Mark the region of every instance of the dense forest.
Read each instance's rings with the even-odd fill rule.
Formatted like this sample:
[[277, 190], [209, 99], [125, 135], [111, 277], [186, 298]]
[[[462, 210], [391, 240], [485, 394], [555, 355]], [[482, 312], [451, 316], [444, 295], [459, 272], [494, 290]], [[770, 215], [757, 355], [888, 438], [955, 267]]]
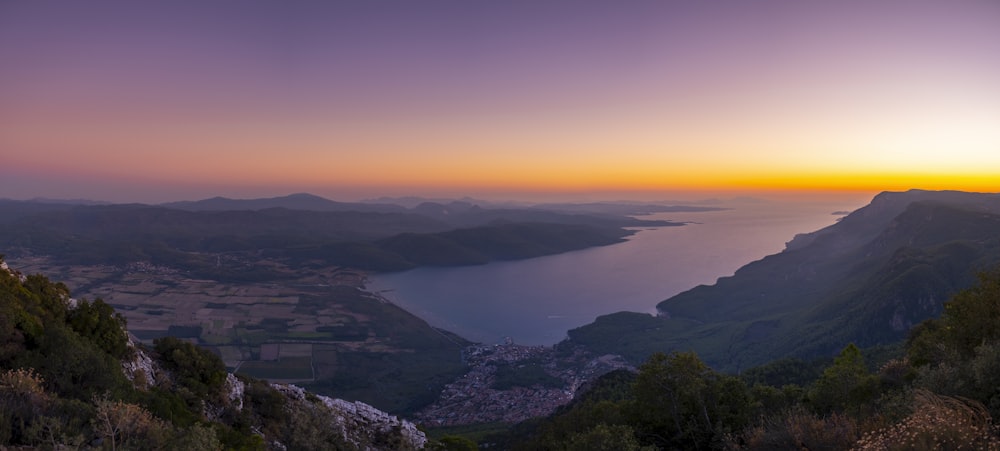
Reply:
[[620, 371], [604, 376], [586, 393], [550, 417], [518, 425], [509, 434], [488, 438], [502, 447], [525, 450], [753, 449], [860, 449], [865, 450], [1000, 449], [1000, 433], [991, 419], [1000, 415], [1000, 268], [981, 275], [978, 285], [957, 294], [945, 306], [942, 316], [917, 325], [892, 359], [867, 360], [858, 347], [850, 343], [828, 364], [786, 358], [734, 375], [720, 373], [705, 365], [694, 352], [656, 353], [634, 373]]

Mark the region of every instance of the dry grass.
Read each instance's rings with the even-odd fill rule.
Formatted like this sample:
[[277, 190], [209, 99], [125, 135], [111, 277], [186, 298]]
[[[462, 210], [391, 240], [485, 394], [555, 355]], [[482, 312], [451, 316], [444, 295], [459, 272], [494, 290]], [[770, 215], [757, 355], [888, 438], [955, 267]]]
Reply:
[[855, 445], [853, 449], [860, 450], [938, 450], [942, 449], [957, 450], [961, 449], [978, 450], [1000, 450], [1000, 440], [997, 429], [992, 423], [992, 419], [981, 403], [966, 398], [942, 396], [925, 390], [916, 390], [914, 394], [914, 412], [899, 423], [865, 434]]
[[10, 393], [16, 395], [42, 398], [47, 396], [43, 387], [44, 382], [41, 376], [36, 373], [33, 368], [19, 368], [0, 372], [0, 392]]
[[828, 449], [848, 449], [861, 436], [858, 424], [849, 416], [836, 413], [825, 416], [820, 416], [809, 412], [802, 408], [796, 408], [782, 416], [773, 418], [758, 426], [748, 429], [744, 434], [744, 445], [733, 444], [730, 448], [735, 449], [764, 450], [787, 449], [807, 449], [811, 450]]

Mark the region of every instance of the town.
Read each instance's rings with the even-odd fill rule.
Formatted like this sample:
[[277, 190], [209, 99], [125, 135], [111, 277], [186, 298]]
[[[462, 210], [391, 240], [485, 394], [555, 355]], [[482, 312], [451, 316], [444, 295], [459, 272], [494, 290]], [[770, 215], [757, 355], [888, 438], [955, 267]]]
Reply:
[[[445, 387], [437, 401], [417, 413], [415, 420], [429, 426], [451, 426], [495, 422], [514, 423], [535, 417], [547, 416], [563, 405], [571, 401], [578, 390], [601, 375], [617, 369], [635, 369], [619, 356], [596, 356], [580, 349], [567, 350], [549, 346], [530, 346], [514, 344], [509, 338], [502, 344], [469, 346], [463, 352], [463, 357], [469, 366], [467, 373]], [[498, 388], [497, 371], [504, 366], [522, 370], [538, 366], [554, 383], [536, 383], [529, 385], [515, 382], [506, 387]]]

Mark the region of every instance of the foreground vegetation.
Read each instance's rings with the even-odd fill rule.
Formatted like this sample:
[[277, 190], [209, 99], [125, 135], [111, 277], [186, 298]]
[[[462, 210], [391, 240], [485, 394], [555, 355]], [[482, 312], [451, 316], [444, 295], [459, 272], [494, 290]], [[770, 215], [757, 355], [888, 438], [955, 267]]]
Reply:
[[805, 361], [790, 359], [777, 361], [736, 376], [714, 372], [693, 353], [654, 354], [640, 368], [637, 374], [624, 371], [610, 373], [598, 381], [592, 389], [551, 417], [518, 425], [510, 433], [485, 439], [501, 447], [528, 450], [605, 449], [609, 450], [668, 449], [852, 449], [875, 450], [918, 449], [1000, 449], [1000, 434], [992, 419], [1000, 415], [1000, 269], [981, 275], [979, 284], [952, 297], [940, 318], [926, 321], [914, 329], [899, 356], [870, 369], [857, 345], [847, 345], [830, 364], [818, 371]]
[[[128, 320], [130, 334], [149, 346], [155, 339], [170, 336], [186, 339], [220, 356], [231, 372], [276, 382], [294, 383], [317, 393], [345, 399], [358, 400], [395, 414], [408, 415], [433, 402], [442, 388], [468, 369], [461, 359], [461, 349], [469, 344], [459, 337], [434, 328], [416, 316], [364, 289], [365, 274], [344, 268], [319, 266], [295, 271], [273, 260], [259, 258], [253, 263], [285, 278], [281, 283], [230, 283], [193, 279], [179, 270], [142, 263], [122, 266], [100, 265], [66, 265], [56, 258], [37, 257], [11, 260], [21, 271], [44, 274], [73, 288], [74, 296], [105, 300]], [[237, 266], [241, 260], [221, 259], [219, 264]]]
[[[250, 450], [274, 448], [276, 442], [288, 449], [350, 449], [367, 446], [384, 449], [406, 448], [396, 433], [377, 434], [360, 443], [352, 442], [330, 425], [338, 424], [328, 409], [318, 408], [319, 399], [295, 400], [265, 382], [244, 376], [232, 378], [219, 356], [185, 341], [170, 336], [156, 340], [154, 348], [140, 350], [129, 344], [123, 317], [101, 300], [73, 302], [66, 286], [39, 275], [24, 276], [0, 269], [0, 448], [19, 447], [46, 449], [119, 449]], [[145, 369], [126, 370], [124, 363], [137, 361], [139, 351], [153, 357], [152, 363]]]
[[[609, 373], [553, 416], [521, 424], [504, 434], [484, 435], [482, 430], [471, 436], [497, 447], [529, 450], [604, 449], [955, 449], [960, 445], [980, 449], [1000, 449], [1000, 435], [992, 420], [1000, 414], [1000, 269], [981, 275], [979, 284], [958, 294], [945, 304], [943, 316], [917, 325], [897, 356], [872, 367], [858, 347], [849, 345], [826, 367], [795, 359], [779, 360], [736, 376], [715, 372], [691, 352], [652, 355], [635, 373], [622, 370]], [[0, 445], [114, 449], [265, 449], [264, 435], [293, 449], [348, 449], [353, 446], [323, 426], [329, 422], [321, 413], [292, 409], [289, 400], [264, 382], [244, 377], [243, 409], [236, 410], [225, 390], [227, 374], [220, 358], [183, 340], [165, 337], [148, 350], [166, 368], [171, 380], [149, 380], [140, 372], [127, 379], [121, 361], [134, 357], [123, 328], [124, 318], [101, 300], [70, 302], [68, 288], [36, 274], [22, 278], [0, 270]], [[449, 430], [434, 445], [448, 449], [468, 449], [470, 442], [454, 435], [468, 431]], [[507, 379], [536, 381], [533, 374], [511, 373]], [[390, 438], [372, 445], [393, 448]]]
[[[474, 434], [482, 442], [500, 448], [535, 450], [594, 449], [947, 449], [1000, 449], [1000, 433], [991, 420], [1000, 414], [1000, 269], [981, 275], [979, 284], [952, 297], [941, 317], [916, 326], [898, 356], [872, 368], [859, 348], [850, 344], [825, 368], [795, 359], [779, 360], [736, 376], [715, 372], [691, 352], [655, 353], [634, 373], [622, 370], [609, 373], [552, 417], [522, 423], [504, 434]], [[290, 449], [348, 449], [355, 447], [329, 429], [331, 419], [319, 411], [304, 410], [264, 382], [245, 377], [241, 409], [234, 408], [223, 363], [217, 356], [180, 339], [162, 338], [149, 350], [167, 371], [152, 379], [136, 371], [129, 380], [121, 365], [137, 351], [128, 344], [122, 317], [101, 300], [70, 302], [67, 287], [38, 275], [22, 277], [0, 270], [0, 445], [48, 448], [147, 449], [266, 449], [264, 437], [280, 441]], [[454, 435], [465, 431], [450, 430], [432, 445], [444, 449], [470, 449], [470, 441]], [[389, 436], [369, 444], [386, 450], [400, 446]]]

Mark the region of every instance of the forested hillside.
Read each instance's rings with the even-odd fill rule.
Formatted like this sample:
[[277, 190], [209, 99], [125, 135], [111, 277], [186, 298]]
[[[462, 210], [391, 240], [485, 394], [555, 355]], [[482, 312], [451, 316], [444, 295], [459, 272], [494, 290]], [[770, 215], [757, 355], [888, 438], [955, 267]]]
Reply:
[[809, 358], [831, 356], [851, 341], [863, 347], [892, 343], [903, 339], [912, 326], [940, 314], [944, 301], [959, 290], [973, 285], [976, 273], [1000, 263], [1000, 196], [992, 194], [916, 191], [880, 194], [869, 204], [823, 230], [796, 236], [784, 251], [745, 265], [730, 277], [722, 277], [712, 286], [699, 286], [659, 303], [659, 317], [626, 312], [599, 317], [594, 323], [568, 332], [572, 341], [602, 352], [619, 353], [638, 363], [654, 352], [695, 350], [713, 367], [734, 372], [786, 356]]
[[711, 369], [693, 352], [656, 353], [645, 361], [637, 374], [622, 371], [606, 375], [585, 394], [550, 418], [518, 425], [511, 433], [485, 440], [501, 447], [525, 450], [747, 449], [752, 450], [796, 449], [863, 450], [1000, 449], [1000, 431], [992, 420], [1000, 415], [1000, 269], [982, 275], [977, 285], [958, 294], [946, 303], [941, 318], [924, 321], [915, 328], [896, 358], [871, 363], [857, 346], [849, 343], [831, 362], [820, 365], [796, 359], [781, 359], [734, 376]]

